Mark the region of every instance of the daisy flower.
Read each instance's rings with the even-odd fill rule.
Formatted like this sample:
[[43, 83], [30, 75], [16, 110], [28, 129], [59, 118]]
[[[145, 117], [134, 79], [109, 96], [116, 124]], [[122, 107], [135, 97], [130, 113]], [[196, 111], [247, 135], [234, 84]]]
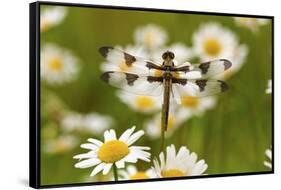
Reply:
[[100, 134], [105, 131], [105, 130], [109, 128], [110, 124], [111, 126], [113, 122], [113, 120], [110, 116], [102, 115], [98, 113], [89, 113], [84, 116], [83, 124], [84, 122], [84, 129], [88, 131], [96, 134]]
[[246, 45], [241, 45], [238, 43], [238, 39], [236, 35], [230, 30], [224, 27], [217, 23], [207, 23], [200, 26], [197, 32], [194, 33], [193, 38], [193, 50], [195, 54], [199, 57], [201, 61], [208, 61], [221, 58], [227, 59], [232, 62], [232, 67], [222, 75], [218, 78], [226, 78], [240, 69], [248, 53], [248, 49]]
[[266, 90], [266, 94], [271, 94], [272, 92], [272, 80], [268, 80], [267, 89]]
[[160, 47], [156, 50], [151, 52], [151, 58], [152, 60], [157, 62], [158, 63], [162, 63], [163, 59], [162, 58], [163, 51], [164, 52], [168, 50], [174, 53], [175, 54], [174, 63], [177, 66], [189, 60], [194, 56], [192, 48], [187, 47], [185, 44], [181, 43], [175, 43], [170, 46], [164, 47]]
[[[193, 116], [191, 114], [180, 110], [171, 108], [170, 111], [168, 119], [168, 126], [166, 134], [168, 136], [172, 135], [174, 131], [178, 128], [186, 121]], [[161, 115], [160, 113], [156, 115], [151, 119], [152, 120], [147, 121], [144, 125], [146, 132], [149, 137], [153, 139], [159, 138], [161, 135]]]
[[117, 95], [123, 103], [127, 104], [130, 108], [138, 112], [145, 113], [151, 113], [161, 110], [162, 100], [160, 97], [155, 96], [151, 96], [135, 95], [134, 94], [123, 91], [119, 91], [118, 90]]
[[136, 169], [138, 168], [132, 165], [129, 166], [125, 169], [127, 170], [124, 170], [120, 171], [120, 175], [122, 180], [133, 180], [148, 179], [155, 178], [156, 176], [152, 169], [150, 169], [143, 171]]
[[234, 17], [234, 20], [235, 22], [238, 26], [246, 28], [252, 31], [252, 32], [256, 32], [258, 31], [260, 26], [267, 25], [265, 24], [269, 23], [269, 20], [268, 19], [254, 18], [244, 17]]
[[[107, 56], [107, 61], [102, 64], [101, 64], [100, 68], [103, 72], [110, 71], [133, 72], [135, 72], [140, 73], [142, 68], [143, 67], [138, 67], [128, 66], [124, 60], [123, 53], [121, 56], [115, 51], [111, 52], [109, 52]], [[140, 46], [135, 46], [129, 45], [124, 48], [123, 48], [119, 46], [113, 47], [135, 56], [143, 58], [147, 58], [147, 55], [145, 49]], [[145, 67], [144, 73], [147, 74], [147, 70]]]
[[179, 177], [188, 176], [193, 176], [202, 175], [206, 170], [208, 166], [207, 165], [204, 160], [201, 160], [197, 162], [197, 154], [193, 152], [191, 154], [190, 152], [186, 147], [182, 146], [177, 153], [174, 145], [171, 145], [167, 147], [166, 152], [166, 158], [165, 160], [165, 156], [163, 152], [161, 152], [159, 156], [160, 162], [156, 159], [153, 161], [154, 165], [152, 168], [156, 174], [159, 178]]
[[267, 157], [269, 161], [264, 161], [264, 165], [269, 168], [272, 169], [272, 152], [271, 147], [270, 149], [266, 149], [265, 154]]
[[134, 37], [136, 44], [143, 46], [149, 49], [150, 50], [160, 47], [165, 44], [168, 39], [168, 38], [167, 34], [165, 30], [159, 26], [153, 24], [149, 24], [145, 26], [138, 27], [135, 32]]
[[178, 110], [179, 108], [180, 112], [184, 112], [181, 114], [191, 115], [195, 115], [199, 116], [203, 114], [206, 110], [212, 109], [216, 104], [216, 97], [214, 96], [212, 96], [200, 98], [192, 96], [182, 96], [181, 101], [181, 105], [180, 103]]
[[61, 125], [64, 130], [66, 131], [70, 131], [77, 130], [86, 131], [90, 132], [94, 134], [100, 134], [110, 127], [109, 126], [113, 123], [113, 119], [111, 117], [99, 114], [100, 113], [95, 113], [95, 112], [87, 114], [84, 115], [79, 113], [74, 112], [70, 112], [66, 114], [65, 115], [61, 121]]
[[67, 12], [66, 8], [59, 6], [55, 6], [57, 7], [47, 8], [42, 10], [40, 16], [40, 31], [43, 32], [44, 32], [57, 25], [61, 23], [65, 17]]
[[69, 51], [65, 49], [61, 48], [54, 44], [47, 44], [42, 47], [41, 54], [40, 53], [41, 59], [41, 78], [45, 80], [48, 84], [52, 85], [56, 85], [71, 81], [75, 78], [77, 73], [79, 69], [78, 64], [78, 59]]
[[89, 149], [89, 152], [81, 154], [74, 156], [74, 159], [78, 159], [80, 161], [74, 166], [77, 168], [84, 168], [95, 167], [90, 176], [94, 176], [98, 173], [102, 171], [103, 176], [104, 175], [108, 174], [112, 167], [123, 168], [125, 167], [125, 162], [131, 163], [135, 163], [139, 160], [144, 160], [142, 161], [150, 162], [150, 153], [146, 152], [151, 148], [142, 146], [132, 146], [132, 144], [136, 142], [144, 133], [142, 130], [134, 133], [135, 129], [135, 125], [133, 127], [127, 130], [121, 135], [119, 139], [116, 138], [116, 134], [114, 130], [108, 130], [104, 132], [104, 142], [92, 138], [88, 139], [88, 143], [81, 145], [81, 148]]
[[72, 149], [76, 147], [78, 143], [78, 141], [76, 137], [72, 135], [63, 135], [53, 139], [47, 140], [44, 144], [44, 149], [46, 153], [51, 154], [58, 154], [63, 153]]

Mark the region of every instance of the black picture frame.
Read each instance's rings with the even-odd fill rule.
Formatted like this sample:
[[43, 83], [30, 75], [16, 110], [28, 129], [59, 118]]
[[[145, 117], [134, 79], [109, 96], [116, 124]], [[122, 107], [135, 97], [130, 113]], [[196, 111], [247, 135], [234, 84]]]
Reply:
[[[194, 179], [198, 179], [220, 177], [227, 177], [251, 175], [266, 174], [273, 174], [275, 169], [274, 166], [274, 82], [274, 16], [256, 15], [226, 13], [210, 12], [205, 12], [185, 10], [175, 10], [163, 9], [134, 7], [112, 6], [72, 3], [51, 2], [45, 1], [38, 1], [29, 4], [29, 40], [29, 53], [30, 67], [29, 83], [30, 87], [29, 92], [29, 183], [30, 187], [37, 188], [71, 187], [78, 186], [99, 185], [129, 183], [173, 180]], [[136, 11], [168, 12], [172, 13], [209, 15], [228, 16], [250, 17], [259, 18], [266, 18], [272, 20], [272, 93], [272, 164], [272, 171], [253, 172], [239, 173], [223, 174], [209, 175], [195, 176], [171, 178], [165, 178], [142, 180], [130, 180], [114, 182], [115, 181], [104, 182], [82, 183], [65, 184], [41, 185], [40, 180], [40, 174], [41, 170], [40, 165], [40, 92], [40, 5], [57, 5], [73, 7], [82, 7], [95, 8], [112, 9]]]

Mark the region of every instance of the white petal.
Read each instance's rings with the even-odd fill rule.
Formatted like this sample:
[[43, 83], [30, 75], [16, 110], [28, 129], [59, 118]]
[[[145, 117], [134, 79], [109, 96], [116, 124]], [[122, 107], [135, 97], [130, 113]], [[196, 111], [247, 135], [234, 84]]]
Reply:
[[135, 133], [131, 136], [129, 138], [127, 141], [127, 144], [130, 145], [137, 141], [140, 137], [144, 135], [144, 131], [142, 130], [140, 131], [139, 131]]
[[103, 174], [102, 172], [103, 175], [109, 174], [108, 173], [110, 170], [113, 164], [111, 163], [107, 164], [106, 164], [103, 170]]
[[121, 141], [125, 142], [126, 143], [128, 139], [134, 131], [135, 130], [135, 126], [131, 127], [133, 128], [128, 129], [123, 133], [119, 139]]
[[134, 155], [130, 154], [128, 155], [124, 158], [122, 159], [126, 160], [126, 162], [132, 163], [136, 163], [137, 161], [137, 159]]
[[86, 144], [82, 144], [80, 147], [85, 149], [96, 150], [98, 149], [98, 146], [94, 144], [88, 143], [84, 143]]
[[169, 146], [167, 148], [167, 153], [166, 157], [167, 155], [166, 162], [166, 169], [168, 169], [173, 168], [173, 167], [176, 163], [175, 164], [176, 160], [176, 153], [175, 146], [173, 145]]
[[265, 152], [265, 153], [270, 160], [272, 159], [272, 151], [269, 149], [268, 148]]
[[191, 173], [188, 174], [191, 175], [198, 175], [202, 174], [201, 171], [203, 171], [206, 167], [205, 161], [204, 160], [200, 160], [200, 161], [196, 163], [191, 172]]
[[142, 146], [131, 146], [130, 149], [139, 150], [150, 150], [151, 148], [150, 147]]
[[161, 170], [162, 170], [166, 169], [165, 158], [164, 154], [162, 151], [159, 156], [160, 160], [160, 166]]
[[90, 152], [82, 154], [77, 155], [72, 158], [76, 159], [80, 159], [91, 158], [97, 158], [97, 153], [94, 151], [90, 151]]
[[106, 164], [104, 163], [100, 163], [99, 165], [95, 167], [95, 168], [92, 172], [90, 176], [94, 176], [102, 170], [104, 169], [102, 168], [104, 168]]
[[112, 140], [116, 140], [117, 138], [116, 139], [116, 134], [115, 130], [111, 129], [110, 131], [112, 139]]
[[98, 146], [99, 147], [103, 145], [103, 142], [100, 141], [96, 139], [90, 138], [89, 137], [88, 141]]
[[104, 133], [104, 142], [110, 141], [107, 139], [110, 139], [110, 134], [108, 130], [107, 129]]
[[272, 164], [266, 161], [264, 161], [264, 165], [269, 168], [271, 169], [272, 168]]
[[112, 140], [116, 140], [116, 135], [114, 130], [108, 130], [104, 132], [104, 138], [105, 142], [111, 141]]
[[99, 159], [95, 158], [91, 158], [91, 159], [80, 161], [82, 162], [79, 162], [76, 164], [75, 165], [76, 168], [86, 168], [94, 166], [100, 163], [101, 161]]
[[124, 158], [120, 160], [115, 163], [117, 168], [120, 168], [118, 169], [123, 168], [125, 167]]

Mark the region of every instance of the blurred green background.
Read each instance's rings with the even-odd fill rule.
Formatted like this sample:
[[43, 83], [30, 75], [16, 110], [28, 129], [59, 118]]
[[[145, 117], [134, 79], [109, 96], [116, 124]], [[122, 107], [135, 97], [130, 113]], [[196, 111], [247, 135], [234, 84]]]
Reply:
[[[138, 129], [142, 129], [144, 121], [152, 116], [131, 111], [115, 94], [116, 90], [99, 79], [101, 74], [100, 65], [104, 60], [97, 51], [99, 47], [107, 45], [118, 45], [125, 46], [133, 43], [133, 34], [137, 27], [151, 23], [164, 27], [169, 37], [168, 45], [174, 42], [181, 42], [191, 47], [191, 36], [198, 28], [201, 23], [212, 21], [218, 22], [230, 29], [239, 37], [240, 42], [248, 46], [249, 52], [244, 64], [240, 70], [227, 81], [230, 87], [228, 92], [219, 96], [216, 107], [208, 111], [201, 117], [194, 117], [186, 122], [167, 140], [167, 144], [175, 144], [177, 148], [184, 145], [198, 154], [199, 159], [204, 159], [208, 165], [207, 174], [224, 174], [265, 171], [270, 170], [263, 165], [265, 158], [264, 151], [271, 146], [272, 138], [272, 96], [264, 93], [267, 86], [267, 80], [272, 78], [271, 70], [272, 54], [272, 27], [271, 23], [261, 27], [257, 34], [244, 28], [238, 27], [231, 16], [214, 16], [204, 15], [135, 11], [74, 7], [68, 7], [68, 13], [63, 22], [50, 30], [41, 34], [41, 47], [49, 41], [72, 51], [80, 60], [80, 69], [77, 79], [65, 84], [57, 86], [52, 86], [43, 81], [41, 83], [41, 95], [42, 99], [41, 112], [41, 146], [43, 147], [48, 138], [56, 137], [62, 134], [57, 117], [61, 109], [67, 109], [82, 113], [96, 112], [110, 116], [116, 120], [112, 127], [116, 129], [118, 135], [131, 126], [136, 125]], [[77, 132], [73, 134], [78, 138], [79, 142], [75, 148], [58, 154], [48, 154], [41, 149], [41, 185], [78, 183], [97, 180], [88, 178], [92, 169], [78, 169], [73, 167], [76, 162], [72, 157], [84, 151], [78, 146], [91, 137], [103, 140], [103, 136], [89, 133], [81, 133]], [[143, 136], [136, 144], [150, 146], [152, 150], [152, 158], [159, 154], [159, 140], [152, 140]], [[49, 114], [48, 109], [55, 100], [50, 100], [54, 95], [59, 101], [59, 109]], [[150, 168], [150, 164], [138, 161], [138, 167], [144, 169]], [[98, 180], [103, 180], [102, 176], [98, 176]]]

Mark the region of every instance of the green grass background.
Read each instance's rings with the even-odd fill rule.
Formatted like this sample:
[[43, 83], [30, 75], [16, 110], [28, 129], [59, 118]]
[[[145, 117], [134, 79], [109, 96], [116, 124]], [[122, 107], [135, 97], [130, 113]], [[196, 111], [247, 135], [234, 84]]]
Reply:
[[[41, 46], [48, 42], [55, 43], [72, 51], [81, 61], [81, 70], [77, 79], [72, 82], [56, 87], [49, 86], [42, 81], [41, 92], [42, 101], [49, 97], [51, 93], [59, 97], [64, 103], [67, 108], [81, 113], [96, 112], [112, 116], [116, 121], [113, 127], [117, 130], [118, 135], [128, 128], [135, 124], [140, 130], [145, 120], [150, 117], [132, 111], [115, 96], [116, 90], [102, 82], [99, 78], [101, 71], [98, 66], [104, 61], [97, 51], [99, 47], [106, 45], [124, 45], [133, 44], [133, 34], [136, 27], [152, 23], [159, 25], [167, 31], [169, 38], [168, 44], [175, 42], [182, 42], [191, 47], [191, 35], [197, 30], [200, 24], [211, 21], [219, 22], [237, 34], [241, 43], [246, 44], [249, 49], [249, 53], [240, 71], [228, 80], [230, 90], [226, 93], [219, 96], [217, 106], [200, 117], [195, 117], [188, 121], [167, 140], [167, 144], [173, 143], [178, 147], [184, 144], [191, 150], [197, 153], [200, 159], [204, 159], [208, 165], [207, 174], [222, 174], [267, 171], [268, 170], [263, 164], [265, 157], [264, 153], [265, 149], [270, 147], [272, 139], [272, 102], [271, 95], [265, 94], [268, 79], [272, 78], [271, 70], [272, 54], [272, 27], [271, 23], [261, 27], [259, 33], [253, 33], [246, 29], [238, 27], [234, 22], [232, 17], [226, 16], [216, 16], [154, 12], [132, 11], [74, 7], [68, 7], [68, 14], [63, 22], [49, 31], [41, 33]], [[52, 155], [41, 152], [41, 185], [75, 183], [84, 182], [83, 178], [91, 173], [91, 169], [74, 169], [75, 160], [71, 157], [84, 151], [78, 147], [64, 154]], [[138, 141], [138, 145], [149, 145], [152, 149], [152, 155], [156, 156], [159, 151], [159, 142], [144, 137]], [[56, 123], [52, 123], [42, 106], [41, 128], [48, 126], [58, 127]], [[84, 143], [89, 136], [101, 139], [104, 137], [77, 133], [76, 136]], [[137, 165], [143, 169], [149, 168], [149, 164], [141, 162]], [[45, 143], [42, 133], [41, 147]]]

